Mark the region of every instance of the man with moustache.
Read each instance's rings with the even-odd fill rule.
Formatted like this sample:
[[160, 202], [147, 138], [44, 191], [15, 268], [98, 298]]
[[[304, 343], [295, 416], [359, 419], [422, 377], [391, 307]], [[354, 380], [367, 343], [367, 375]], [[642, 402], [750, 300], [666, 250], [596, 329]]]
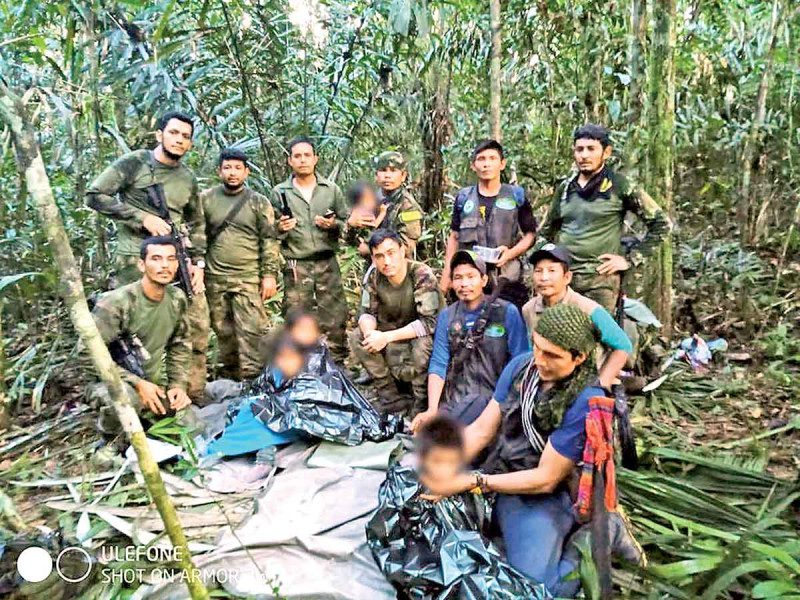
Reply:
[[191, 148], [194, 125], [192, 119], [184, 113], [170, 111], [159, 118], [156, 133], [157, 147], [153, 150], [142, 149], [125, 154], [104, 170], [91, 184], [87, 192], [87, 205], [115, 222], [117, 229], [117, 244], [114, 260], [117, 286], [123, 286], [139, 279], [138, 256], [140, 244], [147, 236], [164, 236], [170, 234], [170, 227], [148, 200], [147, 188], [156, 184], [162, 184], [167, 207], [172, 220], [182, 232], [190, 259], [189, 269], [194, 297], [189, 303], [190, 339], [192, 348], [188, 392], [193, 399], [202, 397], [206, 379], [206, 353], [208, 346], [209, 323], [204, 281], [206, 238], [204, 217], [197, 193], [197, 182], [191, 170], [182, 164], [182, 159]]
[[274, 211], [269, 199], [246, 186], [246, 181], [250, 173], [248, 157], [243, 151], [233, 148], [226, 148], [219, 154], [218, 175], [223, 183], [200, 193], [200, 200], [206, 220], [207, 243], [206, 262], [206, 282], [211, 324], [217, 336], [221, 377], [238, 380], [256, 378], [263, 366], [260, 357], [260, 338], [266, 333], [269, 323], [263, 302], [277, 294], [277, 278], [280, 262]]
[[[436, 325], [436, 318], [444, 304], [433, 272], [426, 264], [406, 259], [406, 248], [400, 235], [397, 231], [379, 229], [371, 235], [368, 244], [375, 267], [367, 277], [358, 325], [348, 336], [352, 355], [357, 358], [374, 381], [374, 388], [378, 396], [376, 409], [383, 413], [415, 414], [426, 408], [426, 383], [428, 364], [433, 344], [432, 336]], [[410, 384], [414, 402], [398, 390], [398, 384]]]
[[[612, 153], [609, 131], [603, 126], [587, 124], [576, 129], [573, 135], [573, 153], [577, 171], [557, 188], [541, 234], [547, 240], [565, 248], [572, 257], [572, 288], [597, 302], [610, 313], [614, 313], [620, 290], [621, 274], [633, 265], [638, 265], [659, 246], [670, 226], [669, 221], [661, 209], [649, 195], [606, 164]], [[624, 252], [621, 241], [626, 217], [629, 212], [642, 221], [646, 229], [644, 237]]]
[[[97, 302], [93, 311], [93, 317], [104, 342], [112, 349], [112, 344], [126, 343], [130, 352], [128, 356], [136, 365], [118, 366], [125, 390], [138, 414], [151, 420], [177, 414], [182, 424], [191, 425], [195, 422], [189, 411], [183, 411], [192, 403], [186, 392], [192, 351], [189, 336], [188, 302], [184, 292], [171, 284], [178, 268], [177, 250], [171, 236], [156, 236], [142, 240], [138, 262], [139, 280], [103, 294]], [[121, 428], [116, 413], [107, 401], [110, 394], [106, 384], [90, 385], [87, 396], [100, 403], [99, 430], [105, 434], [117, 434]]]
[[272, 191], [272, 202], [275, 212], [280, 215], [277, 225], [281, 242], [281, 251], [285, 261], [283, 276], [284, 288], [283, 315], [291, 308], [299, 308], [316, 314], [332, 357], [342, 367], [347, 355], [345, 330], [348, 314], [345, 292], [342, 285], [339, 265], [336, 255], [348, 215], [347, 203], [339, 187], [335, 183], [315, 174], [319, 158], [312, 140], [305, 137], [299, 137], [290, 141], [287, 147], [287, 162], [293, 172], [287, 180], [275, 186]]
[[495, 296], [486, 297], [483, 290], [488, 281], [487, 268], [483, 260], [469, 250], [456, 251], [449, 265], [454, 289], [458, 299], [439, 315], [434, 336], [434, 344], [428, 371], [428, 408], [414, 418], [411, 427], [416, 432], [437, 414], [440, 408], [467, 425], [478, 416], [491, 398], [497, 379], [510, 359], [531, 349], [526, 328], [518, 310], [512, 303]]

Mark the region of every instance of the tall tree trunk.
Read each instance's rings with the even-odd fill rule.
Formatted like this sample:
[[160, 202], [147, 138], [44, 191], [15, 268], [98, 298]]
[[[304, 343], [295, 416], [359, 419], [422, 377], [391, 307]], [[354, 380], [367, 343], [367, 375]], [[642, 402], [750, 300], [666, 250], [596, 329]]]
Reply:
[[756, 150], [761, 141], [766, 112], [767, 99], [773, 66], [775, 51], [777, 44], [780, 15], [782, 11], [782, 0], [774, 0], [768, 34], [768, 46], [757, 94], [754, 114], [749, 133], [746, 139], [742, 153], [742, 174], [741, 187], [737, 209], [737, 216], [740, 226], [740, 235], [742, 244], [747, 245], [753, 242], [753, 223], [756, 211], [751, 210], [751, 188], [753, 168]]
[[502, 141], [501, 122], [501, 55], [502, 51], [501, 38], [501, 7], [500, 0], [490, 0], [491, 51], [490, 72], [490, 117], [491, 137], [498, 141]]
[[[650, 191], [658, 199], [664, 212], [671, 217], [673, 209], [674, 134], [675, 112], [675, 75], [674, 54], [676, 42], [675, 30], [676, 0], [657, 0], [653, 5], [653, 31], [650, 61], [649, 83], [650, 127], [652, 138], [649, 143], [650, 153]], [[666, 336], [672, 333], [672, 278], [673, 260], [671, 235], [669, 233], [655, 256], [650, 301], [663, 325]]]
[[631, 79], [628, 90], [627, 124], [628, 130], [626, 149], [626, 166], [630, 174], [634, 179], [638, 178], [641, 168], [642, 150], [643, 145], [642, 132], [647, 129], [641, 125], [647, 117], [644, 113], [645, 101], [645, 86], [646, 80], [645, 59], [647, 32], [647, 0], [630, 0], [630, 23], [628, 53], [628, 60]]
[[421, 184], [421, 197], [423, 208], [428, 213], [443, 206], [445, 178], [443, 148], [449, 141], [451, 129], [449, 105], [449, 99], [451, 75], [451, 58], [445, 62], [438, 58], [422, 81], [423, 109], [420, 118], [420, 126], [424, 151]]
[[31, 122], [27, 117], [21, 100], [0, 81], [0, 120], [8, 123], [16, 152], [18, 167], [24, 172], [30, 194], [42, 224], [44, 232], [61, 275], [61, 291], [75, 328], [88, 351], [101, 380], [110, 388], [112, 405], [137, 455], [140, 468], [148, 490], [164, 523], [165, 529], [175, 549], [179, 564], [184, 571], [190, 595], [193, 600], [210, 598], [192, 563], [187, 541], [174, 507], [164, 485], [158, 466], [151, 453], [139, 419], [124, 390], [122, 381], [90, 313], [85, 296], [79, 267], [75, 260], [49, 181]]

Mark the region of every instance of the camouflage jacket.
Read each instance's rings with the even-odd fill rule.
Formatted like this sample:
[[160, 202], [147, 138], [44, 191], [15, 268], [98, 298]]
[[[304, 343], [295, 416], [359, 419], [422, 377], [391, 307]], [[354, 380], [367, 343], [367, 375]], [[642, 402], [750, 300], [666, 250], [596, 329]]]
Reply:
[[192, 172], [184, 165], [169, 166], [157, 161], [150, 150], [142, 149], [123, 155], [107, 168], [91, 183], [87, 192], [87, 206], [116, 221], [118, 231], [117, 252], [121, 255], [138, 255], [141, 241], [150, 234], [142, 227], [142, 221], [147, 214], [157, 214], [156, 209], [151, 206], [148, 200], [146, 188], [155, 183], [162, 183], [171, 218], [180, 229], [188, 228], [187, 252], [194, 258], [202, 258], [206, 250], [205, 221], [197, 195], [198, 189], [197, 182]]
[[380, 331], [389, 331], [401, 328], [413, 323], [418, 337], [434, 334], [438, 314], [445, 305], [444, 300], [439, 290], [436, 278], [431, 268], [422, 263], [406, 259], [408, 267], [406, 279], [400, 286], [395, 287], [376, 269], [370, 269], [362, 297], [362, 314], [368, 314], [375, 318]]
[[206, 254], [206, 274], [218, 281], [227, 281], [234, 285], [238, 283], [258, 283], [261, 277], [268, 275], [276, 277], [280, 270], [280, 256], [274, 209], [266, 197], [246, 187], [237, 194], [229, 194], [222, 184], [202, 192], [199, 197], [201, 206], [206, 220], [206, 231], [210, 233], [220, 226], [242, 194], [247, 194], [244, 204], [231, 221], [214, 239], [209, 239]]
[[646, 236], [629, 252], [629, 257], [634, 264], [638, 264], [660, 244], [670, 227], [667, 217], [654, 200], [644, 191], [630, 182], [622, 175], [609, 170], [606, 178], [600, 185], [596, 194], [585, 201], [577, 192], [569, 193], [570, 185], [576, 178], [577, 173], [567, 179], [557, 188], [541, 233], [544, 238], [567, 248], [573, 257], [572, 271], [579, 274], [594, 275], [600, 262], [598, 257], [604, 253], [624, 254], [621, 242], [627, 213], [632, 213], [642, 221], [646, 228]]
[[[170, 389], [175, 387], [186, 389], [191, 361], [191, 345], [188, 338], [187, 299], [181, 290], [174, 286], [166, 286], [164, 299], [155, 303], [144, 295], [141, 280], [105, 293], [98, 301], [93, 311], [93, 317], [103, 339], [107, 344], [124, 334], [137, 335], [146, 353], [143, 369], [149, 381]], [[135, 386], [139, 379], [136, 375], [120, 368], [122, 379]]]
[[420, 206], [406, 186], [402, 186], [383, 197], [381, 201], [389, 207], [380, 228], [394, 230], [399, 234], [407, 248], [407, 257], [413, 259], [416, 255], [416, 244], [422, 233], [422, 224], [423, 214]]

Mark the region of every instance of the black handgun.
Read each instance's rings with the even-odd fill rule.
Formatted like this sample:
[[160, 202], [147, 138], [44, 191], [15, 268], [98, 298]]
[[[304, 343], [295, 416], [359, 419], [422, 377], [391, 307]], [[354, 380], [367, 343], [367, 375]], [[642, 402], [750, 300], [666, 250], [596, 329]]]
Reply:
[[178, 285], [184, 292], [188, 299], [192, 299], [194, 294], [192, 289], [191, 278], [188, 267], [189, 259], [184, 240], [170, 215], [165, 198], [162, 184], [153, 184], [146, 188], [148, 199], [150, 203], [156, 210], [158, 215], [169, 225], [171, 230], [170, 235], [175, 243], [177, 249], [178, 267]]
[[294, 218], [291, 209], [288, 204], [287, 198], [285, 192], [281, 192], [281, 215], [286, 217], [290, 219]]
[[108, 343], [108, 349], [111, 356], [115, 363], [124, 369], [143, 379], [146, 378], [144, 370], [144, 365], [147, 353], [143, 345], [137, 336], [128, 332], [122, 332], [118, 337]]

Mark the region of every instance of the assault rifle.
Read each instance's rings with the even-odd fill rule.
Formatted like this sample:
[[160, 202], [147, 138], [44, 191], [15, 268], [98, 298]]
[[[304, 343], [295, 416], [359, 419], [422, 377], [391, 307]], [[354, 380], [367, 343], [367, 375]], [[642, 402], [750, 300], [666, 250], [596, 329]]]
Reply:
[[191, 282], [191, 278], [188, 267], [189, 263], [189, 259], [183, 237], [178, 228], [172, 219], [167, 205], [162, 184], [158, 183], [148, 186], [146, 189], [148, 200], [152, 207], [156, 209], [157, 215], [165, 221], [170, 227], [170, 236], [173, 240], [177, 249], [178, 267], [177, 279], [179, 287], [183, 290], [189, 300], [191, 300], [194, 294], [192, 290]]
[[108, 343], [108, 349], [111, 356], [115, 363], [127, 371], [143, 379], [147, 378], [144, 371], [144, 363], [149, 357], [147, 352], [142, 343], [137, 336], [126, 331], [119, 334], [117, 338]]

